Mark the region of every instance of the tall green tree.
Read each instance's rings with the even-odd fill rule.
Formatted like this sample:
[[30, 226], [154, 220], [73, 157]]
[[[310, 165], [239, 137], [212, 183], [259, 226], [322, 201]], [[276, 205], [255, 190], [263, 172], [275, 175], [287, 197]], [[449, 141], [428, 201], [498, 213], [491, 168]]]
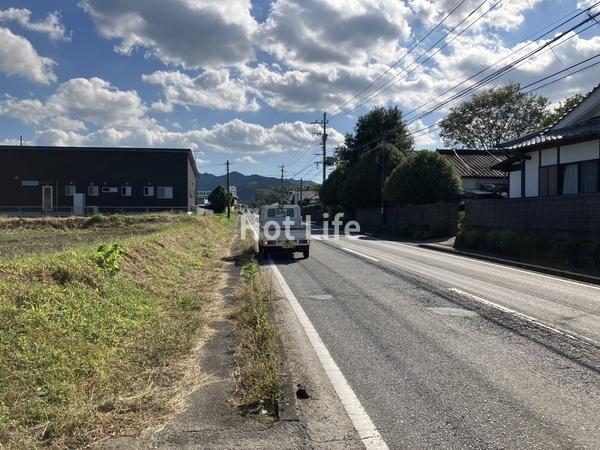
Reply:
[[381, 144], [386, 143], [392, 144], [398, 150], [405, 155], [412, 151], [414, 143], [412, 137], [403, 120], [402, 112], [396, 107], [387, 108], [379, 107], [372, 110], [368, 113], [360, 117], [355, 125], [353, 134], [346, 134], [344, 144], [336, 149], [334, 160], [335, 165], [345, 165], [349, 166], [359, 161], [364, 154], [366, 154]]
[[226, 192], [223, 186], [219, 185], [212, 191], [208, 197], [209, 202], [212, 210], [217, 213], [222, 213], [226, 209], [229, 196]]
[[399, 164], [392, 172], [386, 181], [384, 193], [387, 202], [394, 206], [403, 206], [409, 204], [423, 204], [453, 201], [458, 199], [461, 187], [460, 177], [455, 168], [449, 161], [437, 152], [425, 151], [419, 151], [410, 156]]
[[510, 83], [504, 86], [494, 87], [473, 95], [470, 99], [451, 109], [448, 115], [439, 122], [440, 134], [446, 145], [451, 147], [481, 149], [492, 149], [498, 146], [501, 142], [513, 139], [540, 128], [547, 115], [547, 107], [550, 102], [546, 97], [521, 92], [519, 83]]
[[382, 193], [385, 180], [400, 162], [406, 158], [405, 154], [391, 144], [380, 144], [379, 146], [363, 154], [357, 162], [350, 167], [341, 185], [341, 205], [352, 208], [360, 208], [377, 207], [381, 205]]
[[552, 126], [559, 119], [569, 111], [576, 106], [583, 100], [584, 96], [580, 94], [575, 94], [575, 95], [568, 97], [563, 101], [558, 104], [557, 106], [552, 112], [548, 114], [542, 124], [543, 128], [544, 127]]
[[342, 187], [348, 168], [342, 165], [337, 167], [328, 177], [325, 182], [321, 187], [319, 195], [321, 203], [326, 206], [337, 206], [342, 204], [341, 191], [342, 193]]

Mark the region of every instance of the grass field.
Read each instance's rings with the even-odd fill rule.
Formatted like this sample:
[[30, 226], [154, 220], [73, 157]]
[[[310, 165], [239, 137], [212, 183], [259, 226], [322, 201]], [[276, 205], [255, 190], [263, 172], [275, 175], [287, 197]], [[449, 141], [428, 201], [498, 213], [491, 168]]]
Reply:
[[189, 220], [187, 215], [175, 215], [153, 214], [141, 216], [94, 216], [88, 219], [75, 217], [71, 218], [0, 219], [0, 259], [12, 258], [31, 254], [50, 253], [64, 250], [77, 246], [104, 242], [108, 240], [121, 240], [131, 237], [149, 234], [168, 228], [171, 224]]
[[[88, 224], [44, 224], [13, 226], [0, 222], [2, 256], [0, 263], [0, 444], [10, 448], [86, 446], [123, 433], [135, 435], [144, 428], [158, 424], [180, 408], [183, 394], [202, 382], [202, 374], [197, 372], [191, 351], [200, 341], [204, 323], [223, 278], [220, 269], [234, 234], [235, 222], [218, 216], [210, 217], [164, 216], [160, 219]], [[101, 252], [96, 251], [100, 242], [107, 244]]]

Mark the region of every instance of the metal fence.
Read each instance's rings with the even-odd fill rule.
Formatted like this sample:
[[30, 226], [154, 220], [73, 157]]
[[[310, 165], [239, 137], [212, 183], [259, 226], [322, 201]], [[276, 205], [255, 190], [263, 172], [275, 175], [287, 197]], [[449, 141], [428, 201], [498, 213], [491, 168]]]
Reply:
[[588, 234], [600, 234], [600, 193], [585, 194], [529, 198], [490, 200], [467, 201], [465, 205], [465, 229], [482, 228], [500, 228], [560, 232], [572, 232]]

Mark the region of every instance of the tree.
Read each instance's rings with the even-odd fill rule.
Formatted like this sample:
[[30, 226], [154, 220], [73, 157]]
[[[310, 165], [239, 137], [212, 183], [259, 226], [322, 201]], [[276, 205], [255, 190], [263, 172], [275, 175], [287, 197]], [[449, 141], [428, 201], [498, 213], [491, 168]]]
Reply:
[[222, 213], [227, 207], [228, 195], [223, 187], [224, 186], [219, 185], [214, 189], [208, 197], [208, 201], [210, 202], [211, 208], [214, 212], [218, 213]]
[[319, 196], [323, 205], [328, 206], [336, 206], [341, 205], [342, 201], [341, 196], [342, 185], [344, 181], [347, 171], [347, 166], [338, 166], [328, 177], [320, 190]]
[[396, 166], [405, 158], [404, 154], [394, 146], [390, 144], [381, 144], [375, 148], [362, 155], [359, 161], [350, 167], [341, 185], [341, 204], [347, 207], [356, 208], [379, 207], [381, 203], [382, 188], [385, 180]]
[[516, 138], [526, 133], [539, 129], [547, 114], [547, 107], [550, 101], [545, 97], [521, 92], [519, 83], [510, 83], [503, 86], [493, 88], [477, 93], [457, 107], [451, 109], [448, 115], [440, 121], [440, 134], [446, 145], [452, 147], [480, 149], [494, 149], [502, 142]]
[[575, 94], [575, 95], [568, 97], [562, 102], [560, 102], [556, 108], [550, 113], [546, 117], [542, 125], [544, 128], [551, 126], [556, 122], [564, 115], [569, 111], [579, 104], [584, 98], [584, 96], [580, 94]]
[[461, 183], [459, 175], [453, 165], [439, 153], [427, 151], [420, 151], [410, 156], [396, 167], [386, 181], [384, 194], [388, 203], [395, 206], [401, 206], [409, 204], [423, 204], [453, 201], [458, 199]]
[[257, 189], [255, 193], [254, 200], [254, 206], [257, 208], [267, 205], [280, 202], [282, 197], [281, 191], [273, 189]]
[[406, 155], [412, 150], [414, 142], [410, 133], [403, 120], [402, 112], [396, 107], [387, 108], [379, 107], [360, 117], [354, 127], [354, 133], [345, 135], [345, 144], [337, 148], [335, 154], [333, 163], [337, 166], [342, 165], [351, 165], [359, 161], [363, 155], [374, 149], [382, 143], [388, 143], [393, 145], [402, 153]]

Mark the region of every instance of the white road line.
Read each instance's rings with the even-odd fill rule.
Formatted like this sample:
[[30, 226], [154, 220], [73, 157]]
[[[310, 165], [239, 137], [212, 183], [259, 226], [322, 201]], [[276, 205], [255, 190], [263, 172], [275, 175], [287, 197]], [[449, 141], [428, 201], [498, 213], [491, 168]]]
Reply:
[[389, 448], [385, 442], [358, 399], [339, 368], [336, 364], [308, 317], [273, 261], [269, 257], [269, 264], [298, 320], [303, 328], [325, 371], [363, 443], [367, 450], [374, 449], [384, 450]]
[[243, 216], [247, 219], [246, 220], [250, 226], [257, 241], [259, 240], [258, 234], [254, 226], [250, 221], [247, 215], [245, 215]]
[[377, 259], [364, 254], [350, 249], [345, 247], [341, 247], [343, 250], [354, 254], [370, 260], [375, 262], [379, 262], [381, 261]]
[[466, 292], [456, 288], [449, 288], [449, 291], [453, 292], [462, 296], [464, 296], [509, 314], [514, 315], [537, 326], [574, 340], [583, 342], [587, 344], [591, 344], [600, 348], [600, 343], [590, 338], [582, 336], [576, 336], [546, 324], [532, 317], [495, 303], [472, 294]]

